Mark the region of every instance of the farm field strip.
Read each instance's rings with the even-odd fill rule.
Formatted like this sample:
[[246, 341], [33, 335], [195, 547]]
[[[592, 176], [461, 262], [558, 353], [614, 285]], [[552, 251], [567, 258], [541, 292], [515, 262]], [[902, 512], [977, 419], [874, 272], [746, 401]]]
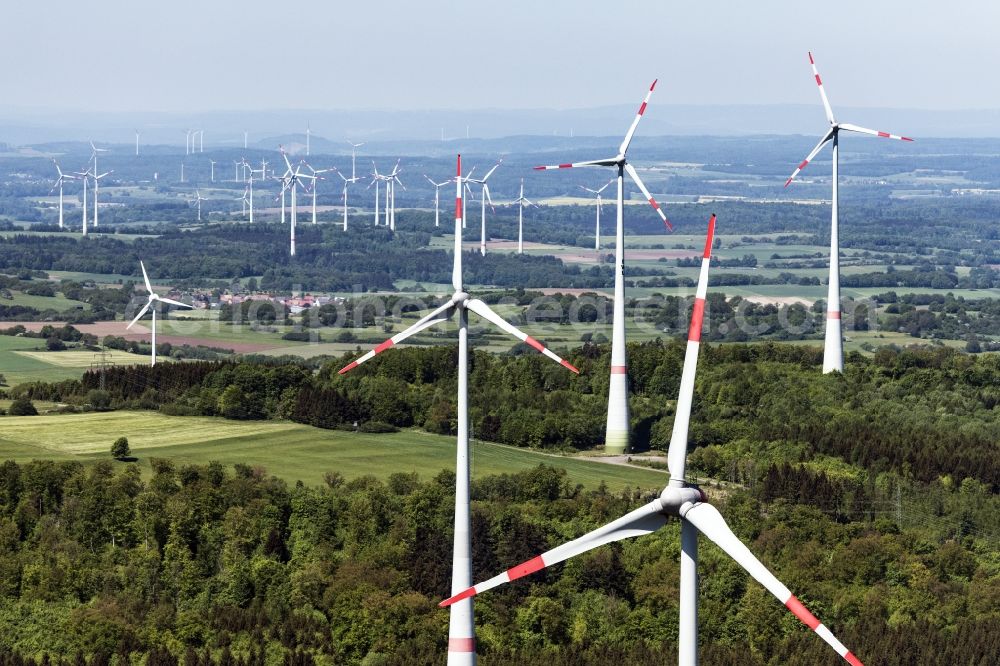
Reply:
[[[261, 464], [269, 472], [290, 482], [321, 483], [325, 472], [337, 471], [349, 479], [369, 474], [385, 480], [394, 472], [415, 472], [427, 480], [444, 469], [454, 469], [454, 438], [415, 431], [386, 434], [370, 434], [320, 429], [288, 422], [258, 421], [233, 421], [209, 417], [172, 417], [153, 412], [108, 412], [28, 417], [4, 417], [1, 421], [0, 456], [22, 462], [37, 458], [95, 460], [108, 458], [111, 442], [118, 436], [127, 436], [133, 453], [149, 475], [149, 457], [169, 457], [181, 463]], [[609, 465], [491, 443], [474, 441], [471, 449], [473, 476], [522, 471], [542, 463], [567, 469], [569, 484], [581, 483], [595, 489], [603, 480], [613, 492], [628, 487], [658, 488], [664, 484], [663, 472]]]

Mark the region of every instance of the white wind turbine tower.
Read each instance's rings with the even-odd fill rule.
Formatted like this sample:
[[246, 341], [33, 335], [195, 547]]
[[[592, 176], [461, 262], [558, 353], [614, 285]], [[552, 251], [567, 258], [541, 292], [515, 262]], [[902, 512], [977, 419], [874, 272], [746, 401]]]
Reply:
[[186, 130], [185, 155], [189, 155], [191, 152], [192, 134], [193, 130]]
[[99, 180], [112, 172], [107, 172], [103, 174], [99, 174], [98, 167], [98, 154], [101, 152], [108, 152], [107, 149], [98, 149], [91, 140], [90, 144], [92, 148], [93, 172], [94, 183], [93, 200], [94, 207], [93, 224], [95, 228], [98, 226], [98, 202]]
[[310, 147], [311, 129], [309, 124], [307, 122], [306, 135], [306, 145], [305, 150], [307, 158], [310, 155]]
[[[461, 217], [464, 180], [461, 175], [461, 158], [459, 154], [456, 180], [457, 186], [454, 257], [452, 281], [455, 292], [449, 301], [436, 309], [402, 332], [387, 340], [340, 370], [341, 375], [409, 337], [437, 324], [447, 322], [452, 314], [457, 312], [459, 325], [457, 379], [458, 385], [456, 479], [452, 589], [453, 594], [470, 586], [471, 580], [470, 502], [469, 492], [470, 474], [468, 392], [468, 311], [473, 312], [572, 371], [578, 373], [575, 367], [502, 318], [481, 300], [470, 297], [463, 289], [462, 270], [462, 222]], [[449, 626], [449, 641], [448, 664], [452, 666], [476, 664], [476, 644], [472, 600], [468, 599], [452, 605]]]
[[249, 185], [245, 189], [240, 198], [242, 205], [242, 215], [247, 215], [247, 204], [249, 203], [249, 199], [248, 195], [249, 191]]
[[130, 322], [126, 328], [130, 329], [148, 310], [152, 310], [152, 326], [151, 341], [152, 347], [151, 366], [155, 366], [156, 362], [156, 303], [160, 302], [182, 307], [192, 308], [192, 306], [181, 302], [158, 296], [151, 286], [147, 273], [142, 262], [140, 260], [140, 266], [142, 270], [145, 286], [148, 293], [147, 302], [134, 319]]
[[515, 202], [519, 205], [518, 230], [518, 254], [523, 254], [523, 213], [524, 205], [526, 204], [533, 207], [537, 207], [536, 205], [526, 198], [524, 196], [523, 177], [521, 180], [519, 195]]
[[343, 175], [335, 166], [332, 170], [342, 179], [343, 183], [342, 197], [343, 201], [343, 230], [347, 232], [348, 224], [348, 189], [349, 185], [361, 179], [354, 177], [348, 178]]
[[200, 196], [200, 191], [196, 189], [196, 200], [195, 200], [197, 208], [197, 221], [201, 221], [201, 202], [209, 200]]
[[[205, 151], [203, 149], [204, 129], [196, 131], [199, 138], [199, 152], [202, 153]], [[192, 145], [192, 152], [193, 150], [193, 143]]]
[[244, 150], [246, 150], [248, 146], [248, 130], [244, 130], [243, 135], [244, 140], [243, 142], [243, 146]]
[[139, 157], [139, 132], [137, 128], [135, 131], [135, 155]]
[[835, 119], [811, 52], [809, 52], [809, 59], [830, 127], [816, 146], [799, 165], [785, 183], [786, 188], [797, 175], [819, 152], [827, 142], [832, 142], [832, 203], [830, 264], [823, 369], [823, 373], [843, 372], [843, 354], [839, 278], [839, 232], [838, 209], [839, 151], [839, 131], [844, 130], [904, 141], [913, 141], [913, 139], [870, 129], [847, 123], [838, 123]]
[[713, 542], [768, 590], [800, 620], [815, 632], [852, 666], [864, 666], [752, 553], [734, 534], [718, 510], [709, 503], [703, 491], [685, 478], [689, 424], [706, 297], [711, 248], [716, 217], [710, 219], [692, 317], [668, 456], [669, 482], [656, 499], [612, 522], [510, 569], [488, 580], [455, 593], [439, 605], [450, 606], [468, 601], [477, 594], [530, 574], [608, 543], [651, 533], [663, 527], [672, 516], [681, 521], [680, 585], [678, 659], [679, 666], [696, 666], [698, 662], [698, 554], [698, 532]]
[[58, 187], [59, 193], [58, 225], [60, 229], [64, 228], [64, 203], [63, 188], [65, 181], [77, 179], [72, 175], [63, 173], [56, 160], [53, 158], [53, 162], [57, 170], [58, 176], [55, 184], [52, 189]]
[[214, 167], [216, 163], [216, 161], [209, 159], [210, 165], [210, 182], [214, 183]]
[[627, 380], [625, 323], [623, 210], [624, 206], [624, 174], [627, 172], [668, 228], [673, 230], [660, 206], [650, 194], [632, 165], [627, 162], [626, 154], [637, 126], [643, 115], [656, 84], [654, 79], [615, 157], [549, 166], [534, 167], [538, 170], [543, 170], [590, 166], [613, 167], [617, 170], [617, 202], [616, 259], [612, 344], [608, 409], [605, 448], [607, 452], [623, 453], [629, 446], [629, 416]]
[[440, 188], [452, 182], [451, 180], [447, 180], [441, 183], [437, 183], [424, 173], [426, 179], [435, 187], [435, 227], [439, 227], [439, 198]]
[[502, 163], [502, 158], [480, 179], [469, 179], [469, 182], [477, 183], [481, 185], [481, 227], [480, 250], [481, 255], [485, 257], [486, 251], [486, 205], [488, 201], [492, 210], [494, 210], [488, 187], [487, 181], [490, 177]]
[[581, 186], [581, 189], [596, 195], [596, 214], [595, 237], [595, 251], [600, 251], [600, 221], [602, 206], [602, 192], [613, 183], [616, 182], [614, 178], [602, 187], [597, 190]]

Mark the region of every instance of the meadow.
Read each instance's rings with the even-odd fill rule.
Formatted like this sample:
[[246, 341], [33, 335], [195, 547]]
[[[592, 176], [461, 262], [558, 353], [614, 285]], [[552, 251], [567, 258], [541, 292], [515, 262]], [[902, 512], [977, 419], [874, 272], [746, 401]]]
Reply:
[[[338, 472], [348, 479], [371, 474], [383, 480], [398, 472], [415, 472], [426, 481], [444, 470], [454, 470], [455, 438], [410, 430], [389, 434], [371, 434], [321, 429], [289, 422], [273, 421], [235, 421], [211, 417], [173, 417], [154, 412], [116, 411], [24, 417], [0, 417], [0, 460], [28, 461], [33, 459], [76, 460], [88, 463], [109, 458], [111, 444], [119, 435], [128, 437], [132, 452], [146, 477], [150, 476], [150, 457], [170, 458], [179, 464], [204, 464], [214, 460], [229, 465], [240, 463], [259, 466], [290, 483], [321, 484], [327, 472]], [[602, 482], [615, 491], [628, 487], [660, 489], [667, 479], [663, 472], [565, 457], [474, 440], [471, 447], [473, 477], [522, 471], [542, 463], [566, 470], [569, 483], [596, 489]]]

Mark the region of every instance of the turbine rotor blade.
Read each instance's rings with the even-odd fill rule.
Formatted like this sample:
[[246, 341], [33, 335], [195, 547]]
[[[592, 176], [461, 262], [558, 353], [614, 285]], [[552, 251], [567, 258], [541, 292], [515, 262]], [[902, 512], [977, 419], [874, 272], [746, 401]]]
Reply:
[[126, 328], [129, 329], [143, 316], [144, 316], [149, 309], [153, 302], [153, 300], [149, 300], [132, 321], [128, 324]]
[[[377, 355], [409, 337], [436, 324], [446, 321], [451, 309], [455, 306], [454, 301], [449, 301], [433, 311], [405, 330], [393, 336], [362, 356], [339, 370], [339, 374], [344, 374]], [[439, 316], [447, 312], [444, 317]]]
[[839, 127], [845, 130], [868, 134], [882, 138], [887, 138], [904, 141], [913, 142], [912, 138], [907, 137], [870, 129], [847, 123], [841, 123]]
[[491, 168], [481, 180], [483, 184], [502, 163], [502, 158], [498, 163]]
[[813, 70], [816, 83], [817, 83], [826, 115], [829, 122], [832, 125], [836, 123], [832, 110], [830, 105], [820, 76], [817, 69], [812, 53], [809, 51], [809, 60]]
[[551, 170], [569, 168], [574, 168], [590, 166], [614, 166], [618, 164], [618, 157], [572, 163], [565, 163], [556, 165], [536, 166], [532, 168], [535, 170]]
[[672, 434], [668, 450], [668, 468], [672, 482], [684, 480], [686, 458], [688, 443], [689, 425], [700, 344], [707, 291], [709, 269], [717, 215], [713, 214], [709, 221], [702, 263], [688, 335], [688, 340], [676, 408]]
[[140, 265], [142, 272], [145, 285], [147, 292], [151, 294], [154, 293], [149, 280], [146, 270], [145, 270], [143, 262], [140, 259]]
[[652, 196], [639, 177], [637, 172], [631, 164], [626, 163], [624, 168], [642, 192], [648, 201], [661, 218], [668, 230], [673, 231], [672, 225], [669, 221], [656, 200]]
[[469, 299], [466, 303], [466, 307], [503, 330], [575, 373], [579, 375], [579, 370], [574, 366], [560, 357], [533, 338], [508, 322], [495, 312], [484, 302], [478, 299]]
[[623, 141], [620, 146], [619, 151], [619, 155], [625, 155], [627, 151], [636, 129], [645, 111], [656, 84], [658, 80], [654, 80], [651, 85], [642, 103], [637, 112], [636, 116], [631, 125]]
[[718, 546], [779, 600], [800, 620], [816, 633], [852, 666], [863, 666], [862, 662], [847, 649], [791, 592], [787, 587], [771, 573], [735, 535], [717, 509], [708, 503], [699, 502], [688, 506], [686, 510], [682, 507], [682, 519], [686, 520], [696, 527], [701, 533]]
[[191, 308], [194, 306], [185, 303], [166, 298], [162, 297], [158, 297], [157, 301], [158, 300], [164, 303], [182, 307]]
[[557, 547], [518, 565], [494, 577], [470, 587], [439, 603], [439, 607], [446, 607], [467, 598], [538, 571], [542, 569], [603, 545], [628, 538], [641, 536], [654, 532], [666, 524], [667, 516], [663, 514], [660, 499], [656, 500], [580, 537]]
[[816, 146], [798, 166], [793, 172], [790, 177], [786, 180], [785, 187], [787, 187], [795, 178], [810, 162], [819, 152], [825, 144], [833, 138], [837, 130], [832, 127], [821, 139]]

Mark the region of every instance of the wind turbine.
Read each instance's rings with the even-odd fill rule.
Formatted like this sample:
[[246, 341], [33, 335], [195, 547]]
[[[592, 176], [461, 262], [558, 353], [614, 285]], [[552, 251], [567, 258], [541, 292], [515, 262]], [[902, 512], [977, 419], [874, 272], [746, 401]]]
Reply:
[[98, 149], [91, 140], [90, 144], [92, 148], [92, 154], [91, 158], [94, 164], [94, 170], [93, 174], [94, 182], [93, 201], [94, 205], [93, 224], [95, 228], [98, 226], [98, 201], [99, 179], [107, 175], [110, 171], [99, 175], [98, 166], [98, 154], [101, 152], [107, 152], [107, 149]]
[[[471, 584], [470, 500], [469, 493], [470, 471], [468, 401], [468, 314], [470, 310], [573, 372], [579, 373], [575, 367], [502, 318], [481, 300], [470, 297], [463, 289], [462, 272], [462, 212], [463, 180], [461, 173], [461, 156], [458, 155], [456, 180], [457, 186], [454, 257], [452, 281], [455, 292], [449, 301], [421, 319], [409, 328], [387, 340], [340, 370], [343, 374], [411, 336], [437, 324], [444, 323], [457, 311], [459, 328], [457, 378], [458, 385], [456, 479], [452, 590], [453, 594]], [[472, 600], [465, 600], [452, 606], [450, 615], [448, 664], [452, 666], [476, 664], [476, 652]]]
[[523, 254], [523, 209], [525, 204], [535, 207], [538, 207], [536, 205], [526, 198], [524, 196], [523, 177], [521, 180], [519, 196], [515, 201], [519, 206], [518, 242], [518, 254]]
[[362, 143], [364, 142], [355, 144], [349, 140], [346, 141], [352, 146], [352, 174], [351, 178], [355, 181], [358, 180], [356, 173], [355, 165], [356, 153], [356, 149], [366, 144]]
[[243, 135], [244, 138], [243, 145], [244, 150], [246, 150], [248, 146], [248, 130], [244, 130]]
[[56, 181], [52, 189], [58, 187], [59, 193], [59, 215], [58, 220], [60, 229], [64, 228], [64, 207], [63, 188], [65, 181], [76, 179], [73, 175], [63, 173], [56, 160], [53, 158], [53, 162], [57, 170], [58, 176]]
[[654, 79], [642, 103], [615, 156], [610, 158], [547, 166], [534, 167], [538, 170], [544, 170], [591, 166], [614, 167], [617, 171], [617, 201], [616, 262], [611, 363], [605, 449], [609, 452], [623, 453], [629, 446], [629, 414], [627, 394], [627, 378], [625, 324], [623, 211], [624, 207], [624, 175], [626, 171], [659, 215], [668, 229], [672, 227], [657, 202], [648, 191], [633, 166], [627, 162], [626, 154], [637, 126], [643, 115], [656, 84]]
[[[249, 170], [249, 176], [247, 188], [245, 194], [244, 193], [245, 200], [249, 207], [249, 222], [254, 223], [253, 200], [253, 175], [256, 171], [244, 160], [245, 165]], [[265, 162], [260, 170], [262, 179], [264, 178], [266, 164]]]
[[910, 138], [874, 130], [847, 123], [838, 123], [835, 119], [811, 52], [809, 52], [809, 59], [830, 127], [816, 146], [799, 165], [785, 183], [786, 188], [798, 174], [819, 152], [827, 142], [832, 142], [832, 198], [830, 268], [828, 286], [827, 313], [824, 350], [823, 373], [843, 372], [843, 349], [841, 319], [839, 275], [839, 223], [838, 219], [839, 135], [840, 130], [844, 130], [904, 141], [914, 141]]
[[191, 151], [190, 152], [191, 136], [193, 130], [188, 129], [186, 132], [185, 155], [189, 155]]
[[139, 132], [137, 128], [135, 131], [135, 155], [139, 157]]
[[343, 203], [343, 230], [347, 232], [348, 224], [348, 186], [353, 183], [358, 181], [359, 179], [355, 177], [348, 178], [343, 175], [335, 166], [332, 170], [343, 180], [343, 189], [342, 193]]
[[284, 206], [284, 194], [285, 190], [291, 190], [290, 215], [290, 255], [294, 257], [296, 252], [295, 241], [295, 233], [297, 217], [297, 190], [302, 178], [312, 179], [315, 180], [315, 177], [306, 175], [301, 173], [301, 164], [297, 165], [295, 169], [293, 169], [283, 148], [281, 148], [281, 154], [286, 164], [287, 169], [285, 175], [281, 177], [283, 184], [281, 193], [282, 203]]
[[280, 151], [285, 160], [287, 167], [286, 172], [281, 176], [275, 176], [275, 179], [279, 180], [282, 186], [280, 191], [281, 211], [281, 223], [285, 225], [286, 219], [286, 196], [285, 194], [289, 180], [293, 174], [290, 164], [285, 154], [282, 146], [278, 146]]
[[[326, 180], [318, 175], [336, 169], [324, 169], [316, 170], [307, 163], [306, 162], [306, 167], [311, 171], [313, 180], [312, 185], [312, 224], [317, 224], [317, 190], [318, 180]], [[346, 228], [346, 203], [345, 205], [345, 230]], [[345, 203], [346, 201], [346, 193], [345, 195]]]
[[192, 308], [192, 306], [181, 302], [158, 296], [152, 287], [142, 261], [140, 261], [140, 266], [142, 270], [145, 286], [148, 293], [148, 297], [147, 302], [134, 319], [130, 322], [126, 328], [130, 329], [148, 310], [152, 309], [152, 326], [151, 341], [152, 347], [151, 366], [155, 366], [156, 362], [156, 302], [160, 302], [182, 307]]
[[502, 158], [480, 179], [470, 179], [470, 181], [481, 185], [481, 228], [480, 251], [481, 255], [485, 257], [486, 251], [486, 205], [488, 200], [492, 211], [494, 210], [488, 187], [487, 181], [490, 177], [502, 163]]
[[398, 160], [392, 172], [387, 177], [387, 187], [389, 188], [390, 202], [389, 224], [392, 231], [395, 231], [395, 185], [398, 184], [406, 190], [398, 176], [399, 172], [399, 164], [400, 160]]
[[86, 236], [88, 232], [88, 213], [87, 190], [87, 178], [90, 174], [89, 167], [89, 163], [85, 172], [76, 172], [73, 174], [82, 180], [83, 188], [82, 217], [82, 235]]
[[596, 195], [596, 214], [595, 237], [595, 251], [600, 251], [600, 221], [602, 205], [602, 192], [613, 183], [616, 181], [613, 179], [597, 190], [581, 186], [581, 189]]
[[367, 189], [370, 189], [371, 185], [374, 184], [376, 188], [375, 197], [375, 211], [374, 218], [375, 226], [379, 226], [379, 221], [380, 183], [383, 178], [378, 172], [374, 160], [372, 160], [373, 168], [372, 179]]
[[460, 591], [439, 605], [450, 606], [470, 599], [477, 594], [535, 572], [608, 543], [651, 533], [662, 528], [672, 516], [681, 520], [680, 587], [678, 660], [679, 666], [697, 666], [698, 616], [697, 540], [699, 532], [717, 545], [853, 666], [864, 666], [752, 553], [733, 533], [718, 510], [709, 503], [704, 492], [685, 478], [689, 424], [702, 328], [711, 252], [716, 218], [713, 213], [709, 222], [701, 269], [689, 331], [672, 435], [668, 451], [669, 482], [656, 499], [616, 520], [489, 579]]
[[215, 161], [210, 159], [210, 161], [209, 159], [211, 171], [210, 172], [210, 182], [214, 183], [214, 166], [216, 163]]
[[306, 147], [305, 151], [307, 157], [310, 156], [310, 145], [311, 129], [309, 123], [307, 123], [306, 136]]
[[200, 196], [200, 191], [196, 189], [196, 194], [197, 216], [197, 220], [201, 222], [201, 202], [209, 200]]
[[426, 179], [435, 187], [435, 227], [439, 227], [439, 198], [440, 188], [452, 182], [449, 179], [441, 183], [437, 183], [424, 174]]

